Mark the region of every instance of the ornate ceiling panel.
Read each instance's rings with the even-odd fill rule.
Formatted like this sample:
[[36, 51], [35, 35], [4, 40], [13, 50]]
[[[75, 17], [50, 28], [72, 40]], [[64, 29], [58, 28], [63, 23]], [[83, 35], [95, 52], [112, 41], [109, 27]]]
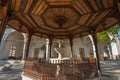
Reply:
[[[44, 35], [45, 36], [49, 36], [51, 35], [55, 37], [66, 37], [70, 35], [74, 37], [81, 36], [83, 36], [89, 34], [90, 30], [91, 27], [96, 29], [97, 27], [109, 17], [116, 7], [117, 0], [10, 0], [10, 5], [9, 12], [11, 15], [12, 16], [10, 20], [14, 19], [18, 21], [20, 24], [25, 26], [25, 28], [32, 32], [35, 35], [40, 36]], [[17, 29], [21, 29], [16, 25], [11, 24], [13, 23], [7, 23], [10, 24], [13, 28]], [[110, 23], [112, 22], [109, 21], [108, 23], [110, 27]], [[113, 24], [117, 22], [113, 21]]]

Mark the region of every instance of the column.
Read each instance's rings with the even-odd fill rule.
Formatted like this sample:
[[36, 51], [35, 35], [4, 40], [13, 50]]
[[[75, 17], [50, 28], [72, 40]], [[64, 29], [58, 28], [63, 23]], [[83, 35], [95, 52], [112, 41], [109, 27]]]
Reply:
[[31, 41], [32, 35], [33, 34], [29, 33], [26, 45], [27, 45], [26, 48], [26, 58], [28, 58], [29, 50], [30, 43]]
[[50, 40], [46, 39], [46, 59], [49, 59], [49, 41]]
[[49, 54], [49, 58], [51, 58], [51, 56], [52, 44], [53, 38], [49, 38], [49, 48], [50, 46]]
[[71, 36], [69, 39], [71, 49], [71, 53], [70, 57], [73, 58], [73, 38]]
[[71, 53], [70, 58], [73, 58], [73, 37], [70, 33], [68, 36], [68, 37], [71, 49]]
[[25, 37], [24, 42], [23, 51], [22, 60], [24, 60], [26, 55], [27, 43], [27, 39]]
[[98, 71], [101, 72], [100, 63], [98, 51], [97, 40], [97, 33], [94, 31], [92, 31], [92, 37], [94, 42], [96, 54], [96, 59]]

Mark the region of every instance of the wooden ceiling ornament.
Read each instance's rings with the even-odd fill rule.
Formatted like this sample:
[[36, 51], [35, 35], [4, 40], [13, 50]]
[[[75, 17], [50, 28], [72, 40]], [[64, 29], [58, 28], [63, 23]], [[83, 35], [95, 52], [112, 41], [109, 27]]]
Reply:
[[9, 0], [0, 0], [0, 8], [5, 7], [7, 4]]
[[[71, 36], [77, 37], [86, 35], [90, 34], [89, 33], [90, 26], [91, 27], [95, 28], [101, 24], [101, 22], [108, 18], [107, 15], [108, 15], [113, 12], [115, 7], [116, 7], [117, 0], [11, 0], [10, 3], [10, 10], [8, 11], [12, 11], [12, 14], [16, 20], [17, 17], [17, 21], [21, 23], [22, 20], [22, 25], [23, 25], [36, 35], [39, 36], [43, 35], [45, 36], [49, 36], [51, 33], [53, 37], [59, 38], [67, 38], [71, 33]], [[10, 27], [15, 27], [16, 29], [20, 29], [18, 28], [17, 28], [16, 24], [11, 24], [12, 26]], [[114, 21], [110, 24], [112, 25], [115, 23]]]

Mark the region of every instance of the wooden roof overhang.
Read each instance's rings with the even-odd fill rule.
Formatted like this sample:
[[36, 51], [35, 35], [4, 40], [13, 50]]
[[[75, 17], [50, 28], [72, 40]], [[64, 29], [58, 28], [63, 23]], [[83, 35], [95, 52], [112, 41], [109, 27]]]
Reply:
[[118, 0], [10, 0], [9, 3], [8, 14], [9, 18], [8, 25], [9, 25], [19, 31], [23, 32], [27, 32], [29, 31], [35, 35], [42, 37], [54, 36], [56, 38], [66, 38], [69, 36], [71, 36], [75, 38], [77, 37], [84, 36], [90, 34], [92, 28], [98, 31], [101, 31], [106, 29], [117, 23], [117, 19], [116, 21], [115, 19], [110, 17], [112, 15], [117, 11], [118, 11], [117, 6]]

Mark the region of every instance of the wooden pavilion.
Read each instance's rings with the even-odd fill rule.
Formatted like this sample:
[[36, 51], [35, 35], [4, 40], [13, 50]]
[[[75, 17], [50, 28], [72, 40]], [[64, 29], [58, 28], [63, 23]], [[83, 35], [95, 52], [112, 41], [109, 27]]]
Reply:
[[[83, 80], [92, 76], [94, 76], [97, 74], [97, 70], [101, 71], [100, 70], [99, 57], [97, 47], [97, 42], [96, 33], [107, 29], [118, 23], [120, 23], [120, 0], [0, 0], [0, 40], [1, 40], [5, 30], [6, 26], [7, 25], [8, 25], [20, 32], [23, 32], [28, 34], [27, 48], [26, 57], [26, 61], [25, 66], [24, 75], [27, 75], [36, 79], [45, 80], [68, 80], [72, 79], [77, 80]], [[89, 63], [88, 61], [85, 62], [75, 61], [71, 59], [67, 61], [62, 61], [55, 62], [55, 64], [49, 63], [51, 62], [45, 60], [41, 60], [37, 61], [36, 59], [29, 59], [28, 56], [28, 52], [31, 39], [32, 35], [35, 35], [41, 37], [48, 38], [50, 42], [50, 49], [52, 45], [52, 40], [56, 38], [57, 39], [69, 39], [70, 43], [71, 48], [72, 47], [74, 38], [80, 37], [88, 35], [92, 35], [94, 42], [96, 50], [97, 59], [96, 60], [97, 65], [95, 66], [95, 63]], [[58, 73], [61, 75], [56, 76], [55, 77], [56, 73], [57, 64], [61, 66], [61, 71]], [[91, 64], [93, 64], [94, 66], [91, 67]], [[52, 67], [50, 68], [46, 67], [48, 66]], [[94, 75], [91, 74], [95, 73], [94, 74]], [[50, 53], [51, 55], [51, 50]], [[89, 67], [84, 67], [87, 66]]]

